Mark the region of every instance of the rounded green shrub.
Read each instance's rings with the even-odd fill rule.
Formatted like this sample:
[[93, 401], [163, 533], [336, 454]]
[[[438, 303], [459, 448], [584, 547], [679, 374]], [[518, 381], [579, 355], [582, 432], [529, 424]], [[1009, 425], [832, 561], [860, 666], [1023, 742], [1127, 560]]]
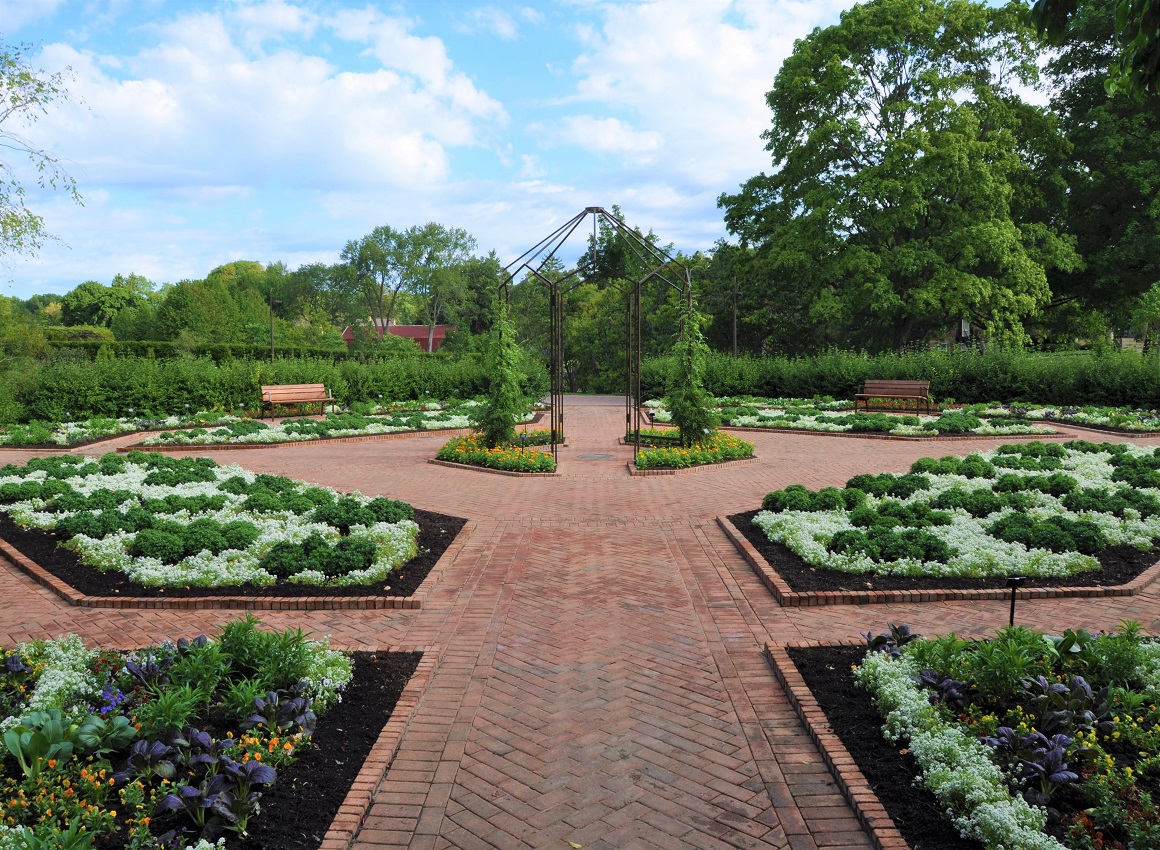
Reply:
[[178, 563], [185, 556], [186, 546], [181, 536], [154, 528], [149, 528], [137, 533], [130, 548], [130, 554], [136, 557], [151, 557], [168, 564]]

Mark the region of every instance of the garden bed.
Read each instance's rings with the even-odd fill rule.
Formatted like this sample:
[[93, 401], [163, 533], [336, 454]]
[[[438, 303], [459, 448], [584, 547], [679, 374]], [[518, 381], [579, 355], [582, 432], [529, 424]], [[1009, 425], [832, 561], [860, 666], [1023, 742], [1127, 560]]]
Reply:
[[[913, 755], [887, 741], [881, 733], [882, 720], [865, 691], [854, 683], [852, 669], [866, 654], [866, 645], [790, 646], [782, 650], [766, 647], [767, 657], [799, 716], [822, 753], [833, 776], [865, 828], [877, 837], [880, 847], [899, 835], [911, 850], [983, 850], [980, 842], [961, 838], [942, 813], [943, 809], [928, 790], [911, 788], [917, 769]], [[847, 760], [852, 759], [856, 769], [851, 769]]]
[[[956, 833], [988, 847], [1154, 850], [1160, 837], [1160, 780], [1157, 769], [1160, 764], [1160, 645], [1143, 635], [1138, 623], [1124, 621], [1116, 632], [1092, 635], [1080, 628], [1049, 636], [1024, 627], [1000, 629], [989, 641], [965, 640], [952, 635], [925, 639], [901, 625], [877, 636], [867, 633], [864, 647], [765, 648], [776, 674], [860, 818], [884, 845], [894, 845], [890, 833], [915, 823], [937, 828], [932, 815], [941, 813]], [[893, 789], [914, 785], [930, 796], [919, 810], [891, 812], [891, 826], [876, 810], [914, 801], [896, 800]], [[956, 846], [950, 835], [908, 839], [912, 847]], [[868, 730], [880, 731], [888, 737], [872, 742]]]
[[[6, 666], [0, 690], [5, 716], [5, 756], [0, 762], [0, 803], [13, 824], [34, 826], [42, 847], [70, 845], [65, 833], [80, 818], [98, 850], [146, 846], [129, 838], [133, 830], [153, 836], [180, 835], [163, 846], [205, 848], [198, 841], [197, 807], [180, 801], [201, 795], [216, 808], [201, 811], [210, 843], [220, 835], [227, 850], [315, 850], [324, 844], [344, 846], [356, 832], [438, 660], [416, 651], [339, 653], [295, 630], [268, 634], [249, 618], [225, 625], [217, 638], [164, 643], [133, 652], [88, 649], [74, 636], [27, 644], [14, 651], [0, 650]], [[51, 739], [72, 740], [67, 749], [41, 751], [18, 722]], [[261, 793], [256, 802], [235, 781]], [[8, 752], [19, 746], [20, 759]]]
[[[1004, 577], [962, 578], [850, 574], [811, 566], [784, 544], [769, 540], [751, 520], [760, 511], [749, 511], [719, 518], [720, 524], [748, 562], [755, 554], [758, 560], [751, 564], [782, 605], [794, 607], [823, 604], [857, 604], [886, 602], [1006, 599], [1011, 596]], [[1097, 556], [1101, 569], [1072, 577], [1030, 578], [1017, 592], [1019, 599], [1134, 595], [1160, 577], [1160, 548], [1144, 551], [1128, 546], [1114, 546], [1106, 549]], [[746, 552], [738, 539], [744, 540], [752, 551]]]
[[150, 587], [133, 581], [120, 572], [102, 572], [81, 562], [74, 552], [58, 546], [58, 538], [50, 532], [23, 528], [15, 524], [7, 514], [0, 513], [0, 537], [37, 566], [86, 598], [82, 604], [95, 608], [94, 599], [122, 601], [128, 599], [210, 601], [243, 596], [248, 607], [264, 607], [259, 600], [286, 602], [286, 607], [302, 608], [301, 601], [323, 597], [342, 600], [404, 598], [412, 597], [453, 542], [466, 523], [462, 518], [416, 509], [414, 518], [419, 524], [418, 555], [391, 572], [385, 584], [323, 588], [285, 583], [263, 587]]
[[500, 445], [489, 448], [481, 435], [473, 434], [454, 438], [441, 447], [431, 462], [441, 466], [464, 467], [490, 472], [536, 476], [551, 475], [556, 472], [556, 458], [549, 452], [542, 451], [536, 447], [550, 443], [550, 433], [546, 432], [535, 432], [535, 436], [520, 444]]
[[[999, 420], [997, 425], [968, 410], [945, 410], [937, 415], [859, 412], [850, 410], [852, 403], [826, 400], [776, 399], [745, 398], [739, 399], [717, 399], [715, 412], [723, 426], [734, 430], [803, 433], [902, 439], [957, 439], [1023, 435], [1048, 436], [1055, 433], [1052, 429], [1010, 416]], [[667, 422], [671, 416], [660, 401], [648, 401], [646, 405], [654, 421]]]
[[[369, 793], [360, 804], [348, 799], [354, 783], [362, 771], [366, 760], [393, 715], [399, 699], [424, 655], [419, 652], [353, 652], [355, 675], [343, 696], [343, 702], [331, 710], [312, 736], [316, 748], [307, 752], [262, 796], [262, 814], [246, 839], [227, 839], [227, 850], [318, 850], [344, 802], [366, 810], [371, 802]], [[383, 774], [372, 779], [376, 787]], [[303, 799], [308, 799], [311, 805], [303, 806]], [[399, 718], [401, 727], [408, 718]]]
[[[240, 603], [259, 598], [301, 599], [384, 596], [397, 599], [399, 593], [413, 592], [463, 525], [463, 520], [430, 513], [424, 515], [430, 526], [421, 548], [413, 507], [401, 501], [341, 493], [279, 476], [251, 473], [236, 466], [220, 466], [208, 458], [173, 458], [155, 454], [108, 454], [97, 460], [80, 456], [34, 458], [24, 466], [6, 466], [0, 473], [0, 503], [14, 525], [42, 533], [40, 540], [22, 535], [23, 544], [36, 550], [32, 557], [66, 570], [70, 581], [89, 570], [95, 583], [87, 586], [103, 596], [81, 595], [77, 604], [100, 604], [95, 600], [131, 597], [218, 599]], [[76, 592], [53, 576], [40, 575], [37, 579], [63, 595]], [[373, 607], [418, 607], [380, 602]], [[25, 568], [37, 574], [42, 568], [25, 562]]]

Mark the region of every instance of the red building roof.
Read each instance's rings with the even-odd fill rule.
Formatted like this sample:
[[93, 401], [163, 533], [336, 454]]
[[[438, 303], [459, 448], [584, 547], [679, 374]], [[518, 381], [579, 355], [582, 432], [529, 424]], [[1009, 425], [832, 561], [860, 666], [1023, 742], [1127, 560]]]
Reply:
[[[392, 322], [385, 330], [394, 335], [414, 340], [423, 351], [427, 352], [427, 342], [430, 329], [427, 325], [399, 325]], [[434, 331], [431, 341], [431, 351], [438, 350], [442, 344], [448, 331], [452, 329], [451, 325], [442, 324], [434, 326]], [[347, 326], [342, 333], [342, 337], [346, 342], [349, 349], [353, 343], [354, 337], [351, 327]], [[384, 336], [384, 327], [381, 320], [375, 320], [374, 324], [380, 338]]]

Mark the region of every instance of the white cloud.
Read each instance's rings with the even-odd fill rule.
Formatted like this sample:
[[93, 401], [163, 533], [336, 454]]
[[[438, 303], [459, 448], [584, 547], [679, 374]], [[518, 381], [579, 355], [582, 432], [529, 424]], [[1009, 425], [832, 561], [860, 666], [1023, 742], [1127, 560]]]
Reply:
[[662, 140], [661, 134], [653, 131], [640, 131], [616, 118], [597, 118], [591, 115], [567, 116], [551, 125], [536, 123], [528, 126], [528, 132], [536, 136], [547, 146], [560, 145], [574, 145], [596, 153], [625, 155], [631, 157], [643, 157], [660, 147]]
[[88, 107], [54, 110], [35, 127], [36, 141], [78, 163], [86, 182], [117, 185], [182, 186], [195, 191], [209, 187], [260, 186], [287, 181], [304, 186], [426, 186], [446, 179], [449, 173], [447, 147], [476, 145], [487, 125], [507, 119], [503, 107], [456, 70], [439, 38], [419, 38], [409, 33], [410, 21], [387, 18], [375, 12], [345, 13], [326, 23], [340, 37], [371, 44], [383, 67], [365, 71], [341, 71], [321, 56], [290, 49], [254, 55], [245, 49], [275, 32], [307, 35], [318, 25], [306, 12], [276, 1], [233, 8], [229, 14], [186, 15], [158, 28], [156, 42], [130, 56], [105, 57], [60, 43], [46, 47], [41, 58], [51, 67], [72, 66], [77, 77], [69, 89]]
[[4, 35], [8, 36], [25, 26], [38, 20], [52, 15], [65, 0], [0, 0], [0, 26]]
[[309, 40], [319, 23], [319, 17], [311, 10], [289, 4], [283, 0], [264, 0], [252, 3], [239, 0], [237, 7], [229, 13], [229, 18], [244, 28], [247, 44], [256, 49], [266, 40], [282, 39], [288, 36], [301, 36]]
[[360, 11], [344, 10], [336, 14], [328, 23], [339, 37], [352, 42], [369, 43], [371, 53], [383, 66], [414, 78], [436, 97], [447, 100], [453, 108], [474, 117], [491, 120], [505, 120], [506, 113], [502, 105], [477, 88], [467, 75], [455, 70], [442, 41], [435, 37], [420, 37], [409, 32], [415, 23], [407, 18], [388, 17], [369, 7]]
[[651, 0], [606, 6], [601, 26], [576, 32], [584, 49], [572, 66], [579, 79], [572, 97], [578, 101], [634, 111], [640, 118], [632, 122], [644, 132], [660, 133], [666, 152], [664, 167], [699, 185], [727, 189], [770, 164], [759, 135], [769, 125], [770, 115], [764, 99], [782, 62], [792, 51], [794, 41], [807, 35], [815, 26], [831, 23], [849, 0]]

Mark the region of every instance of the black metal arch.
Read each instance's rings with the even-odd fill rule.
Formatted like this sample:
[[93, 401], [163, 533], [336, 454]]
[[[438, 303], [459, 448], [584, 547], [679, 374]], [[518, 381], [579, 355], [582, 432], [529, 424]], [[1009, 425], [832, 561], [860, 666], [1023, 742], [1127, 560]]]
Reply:
[[626, 435], [634, 432], [634, 459], [640, 448], [640, 433], [645, 418], [641, 410], [640, 362], [641, 358], [641, 289], [648, 283], [664, 284], [682, 293], [689, 310], [692, 305], [692, 289], [690, 272], [685, 266], [662, 249], [650, 243], [602, 207], [588, 207], [558, 228], [503, 269], [500, 291], [506, 302], [517, 274], [526, 273], [528, 280], [537, 282], [548, 289], [550, 319], [551, 451], [558, 461], [558, 447], [563, 438], [564, 352], [564, 295], [582, 283], [578, 267], [555, 281], [542, 273], [545, 266], [588, 217], [592, 216], [592, 241], [594, 253], [597, 245], [597, 223], [604, 222], [648, 270], [647, 274], [632, 283], [631, 291], [617, 283], [612, 284], [630, 296], [626, 316], [625, 338], [626, 376], [625, 409]]

